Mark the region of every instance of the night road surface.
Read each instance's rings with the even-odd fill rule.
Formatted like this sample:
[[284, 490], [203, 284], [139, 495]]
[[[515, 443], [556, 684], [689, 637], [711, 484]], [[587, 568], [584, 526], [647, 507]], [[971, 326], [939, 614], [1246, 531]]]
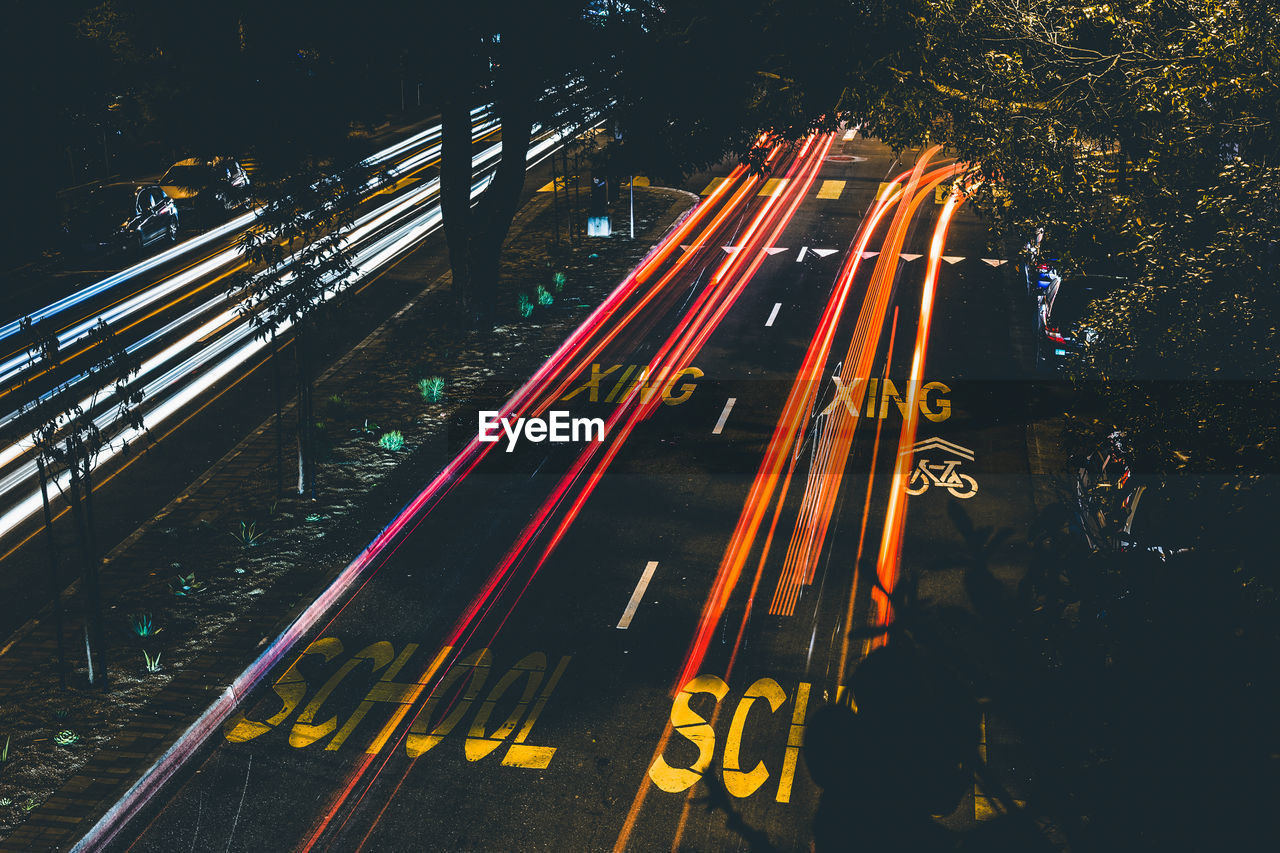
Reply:
[[[945, 187], [956, 166], [934, 149], [896, 161], [884, 147], [843, 131], [776, 154], [768, 181], [739, 169], [704, 179], [706, 198], [502, 409], [509, 416], [561, 410], [607, 422], [603, 442], [469, 444], [349, 570], [340, 603], [307, 629], [150, 802], [125, 803], [126, 824], [105, 826], [114, 850], [426, 851], [805, 850], [843, 804], [824, 797], [811, 774], [809, 726], [827, 706], [855, 701], [847, 687], [860, 661], [884, 638], [868, 628], [892, 620], [888, 599], [903, 583], [941, 601], [964, 600], [976, 549], [993, 584], [1014, 572], [1032, 513], [1010, 325], [1017, 322], [998, 258], [987, 257], [985, 229]], [[972, 774], [948, 791], [957, 829], [974, 823]], [[474, 408], [454, 428], [476, 430]]]

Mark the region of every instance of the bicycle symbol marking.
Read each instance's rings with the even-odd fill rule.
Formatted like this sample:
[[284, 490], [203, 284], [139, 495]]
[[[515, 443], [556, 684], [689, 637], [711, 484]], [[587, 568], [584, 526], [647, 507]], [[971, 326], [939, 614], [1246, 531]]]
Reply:
[[922, 457], [917, 462], [906, 490], [909, 495], [916, 496], [923, 494], [932, 486], [946, 488], [954, 498], [965, 499], [971, 498], [979, 492], [978, 482], [972, 477], [957, 470], [963, 460], [974, 461], [974, 455], [972, 450], [939, 438], [931, 438], [919, 442], [913, 446], [910, 452], [915, 453], [933, 450], [941, 451], [962, 458], [938, 462]]

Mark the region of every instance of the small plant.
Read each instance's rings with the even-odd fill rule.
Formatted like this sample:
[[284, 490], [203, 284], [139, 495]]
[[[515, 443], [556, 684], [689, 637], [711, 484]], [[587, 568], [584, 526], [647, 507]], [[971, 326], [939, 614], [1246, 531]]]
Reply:
[[178, 575], [174, 580], [170, 582], [170, 588], [173, 594], [177, 597], [190, 597], [201, 591], [204, 587], [203, 582], [197, 580], [194, 572], [187, 575]]
[[0, 751], [0, 765], [4, 765], [8, 763], [9, 759], [9, 752], [11, 739], [11, 735], [7, 735], [3, 748]]
[[363, 427], [352, 428], [351, 432], [358, 432], [366, 434], [376, 434], [380, 428], [376, 423], [372, 423], [366, 418], [363, 423]]
[[0, 807], [8, 807], [13, 805], [12, 799], [7, 797], [0, 797]]
[[143, 638], [151, 637], [159, 633], [161, 629], [155, 628], [151, 612], [130, 614], [128, 618], [132, 629], [136, 636]]
[[442, 399], [445, 381], [442, 377], [434, 376], [433, 377], [422, 379], [417, 383], [418, 390], [421, 396], [425, 401], [433, 403], [438, 402]]
[[279, 505], [279, 500], [274, 498], [268, 505], [267, 509], [269, 518], [274, 518], [277, 516]]
[[546, 288], [539, 284], [536, 289], [536, 296], [537, 304], [541, 306], [551, 306], [554, 302], [554, 298], [550, 292]]
[[379, 440], [379, 446], [384, 449], [392, 451], [400, 451], [404, 446], [404, 438], [402, 433], [396, 429], [383, 434]]
[[27, 812], [33, 811], [39, 804], [33, 799], [29, 799], [24, 802], [22, 808]]
[[247, 522], [241, 521], [238, 532], [233, 531], [229, 534], [244, 547], [252, 546], [266, 532], [256, 530], [256, 521]]
[[326, 398], [324, 406], [325, 415], [334, 421], [345, 417], [349, 412], [349, 405], [344, 401], [340, 395], [334, 394]]
[[562, 271], [556, 271], [553, 276], [553, 285], [555, 292], [559, 293], [563, 288], [567, 280], [566, 274]]
[[161, 667], [160, 663], [161, 653], [157, 653], [155, 657], [150, 656], [148, 652], [143, 650], [146, 671], [150, 673], [156, 673], [160, 671]]
[[69, 716], [69, 710], [66, 708], [58, 708], [53, 713], [53, 720], [60, 722], [65, 721]]
[[533, 312], [533, 305], [526, 294], [522, 292], [518, 294], [518, 309], [521, 317], [528, 318]]
[[305, 518], [305, 522], [309, 523], [313, 523], [317, 522], [322, 521], [324, 517], [318, 513], [309, 513]]
[[80, 740], [80, 736], [73, 730], [67, 729], [58, 732], [53, 739], [55, 744], [62, 746], [70, 746], [75, 744]]

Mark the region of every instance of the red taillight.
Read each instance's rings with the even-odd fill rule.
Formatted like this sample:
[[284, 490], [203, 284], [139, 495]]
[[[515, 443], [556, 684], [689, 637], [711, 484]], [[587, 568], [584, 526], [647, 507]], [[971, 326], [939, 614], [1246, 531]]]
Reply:
[[1047, 338], [1052, 341], [1065, 344], [1066, 340], [1056, 327], [1052, 327], [1046, 326], [1045, 331]]
[[1040, 272], [1048, 272], [1051, 268], [1049, 264], [1045, 263], [1037, 264], [1037, 270]]

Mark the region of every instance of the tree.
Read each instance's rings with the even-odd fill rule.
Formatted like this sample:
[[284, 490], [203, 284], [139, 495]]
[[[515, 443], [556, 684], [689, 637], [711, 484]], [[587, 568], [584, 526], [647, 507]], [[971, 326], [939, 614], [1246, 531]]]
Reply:
[[[257, 337], [276, 341], [278, 335], [292, 329], [296, 373], [297, 407], [298, 494], [316, 496], [313, 386], [315, 371], [314, 341], [316, 325], [331, 299], [349, 286], [355, 273], [353, 248], [348, 241], [348, 233], [354, 225], [357, 209], [374, 174], [371, 168], [359, 162], [330, 175], [319, 172], [300, 173], [276, 184], [257, 221], [240, 237], [239, 248], [251, 265], [229, 279], [228, 295], [238, 302], [238, 311], [249, 320]], [[277, 388], [281, 380], [277, 369]]]
[[[452, 288], [459, 315], [467, 322], [484, 328], [492, 323], [497, 302], [501, 248], [519, 204], [534, 129], [563, 128], [573, 134], [601, 115], [611, 98], [612, 54], [609, 45], [623, 22], [600, 21], [587, 13], [588, 3], [572, 0], [535, 4], [507, 0], [482, 7], [459, 5], [443, 16], [433, 10], [423, 26], [449, 33], [449, 38], [411, 45], [415, 62], [427, 68], [443, 113], [441, 205], [452, 274]], [[494, 115], [501, 123], [502, 156], [490, 182], [473, 198], [471, 108], [492, 102]]]
[[84, 635], [89, 683], [106, 689], [109, 683], [99, 581], [101, 559], [95, 534], [94, 507], [94, 473], [100, 452], [112, 442], [127, 453], [129, 437], [146, 429], [140, 407], [144, 392], [136, 381], [141, 362], [116, 339], [113, 329], [101, 318], [88, 335], [83, 349], [63, 359], [55, 331], [45, 331], [27, 318], [22, 323], [32, 364], [22, 380], [26, 398], [15, 421], [34, 451], [38, 483], [42, 495], [49, 554], [60, 669], [66, 664], [62, 643], [62, 615], [58, 560], [51, 528], [53, 518], [49, 498], [49, 485], [53, 485], [69, 505], [80, 557], [85, 606]]

